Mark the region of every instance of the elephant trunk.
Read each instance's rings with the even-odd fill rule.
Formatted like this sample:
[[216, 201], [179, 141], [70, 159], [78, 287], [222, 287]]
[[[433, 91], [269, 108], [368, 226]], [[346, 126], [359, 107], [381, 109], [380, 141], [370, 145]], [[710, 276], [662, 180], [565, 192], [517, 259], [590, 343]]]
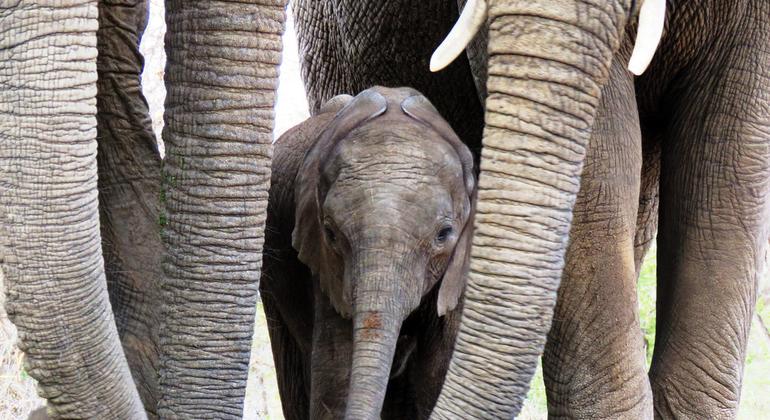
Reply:
[[160, 308], [161, 258], [163, 254], [163, 245], [158, 230], [161, 159], [153, 131], [147, 103], [142, 93], [141, 84], [143, 60], [139, 50], [139, 43], [147, 21], [149, 2], [142, 1], [127, 3], [100, 1], [98, 5], [99, 28], [97, 34], [97, 163], [101, 238], [108, 292], [120, 338], [136, 386], [150, 420], [157, 419], [158, 377], [158, 329]]
[[48, 411], [55, 418], [147, 419], [121, 347], [108, 296], [100, 238], [97, 190], [96, 94], [97, 90], [97, 1], [65, 2], [38, 2], [3, 2], [0, 29], [0, 72], [3, 86], [0, 98], [0, 286], [7, 294], [5, 308], [19, 332], [19, 346], [26, 354], [25, 371], [38, 381], [38, 393], [48, 400]]
[[272, 150], [273, 109], [278, 78], [286, 0], [198, 2], [171, 0], [166, 3], [167, 92], [164, 137], [166, 148], [163, 183], [166, 214], [159, 217], [167, 252], [163, 265], [165, 275], [161, 289], [163, 301], [160, 331], [160, 396], [157, 413], [163, 418], [242, 418], [261, 262]]
[[385, 396], [401, 324], [401, 320], [391, 312], [390, 313], [374, 308], [363, 308], [356, 311], [354, 318], [354, 339], [353, 362], [350, 381], [350, 388], [345, 418], [347, 420], [372, 420], [379, 419]]
[[380, 271], [368, 269], [360, 271], [366, 274], [357, 277], [353, 313], [353, 352], [349, 391], [345, 419], [350, 420], [375, 420], [380, 418], [401, 325], [406, 316], [411, 310], [409, 292], [401, 286], [407, 283], [403, 270], [396, 269]]
[[503, 0], [489, 2], [488, 24], [489, 28], [486, 117], [472, 253], [463, 317], [449, 371], [432, 418], [512, 418], [520, 409], [547, 335], [561, 277], [571, 220], [587, 145], [602, 87], [608, 78], [609, 67], [623, 35], [626, 20], [631, 13], [631, 1]]

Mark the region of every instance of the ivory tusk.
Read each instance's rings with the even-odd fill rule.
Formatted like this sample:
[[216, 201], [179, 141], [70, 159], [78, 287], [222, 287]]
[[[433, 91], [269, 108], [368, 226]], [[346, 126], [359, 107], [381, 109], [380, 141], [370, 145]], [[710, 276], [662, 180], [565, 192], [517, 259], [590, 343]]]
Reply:
[[628, 70], [637, 76], [642, 74], [648, 67], [654, 55], [660, 41], [664, 27], [666, 8], [666, 0], [645, 0], [641, 7], [639, 15], [639, 22], [637, 35], [632, 55], [629, 61]]
[[430, 61], [430, 71], [436, 72], [448, 66], [466, 47], [472, 40], [483, 24], [486, 19], [487, 5], [486, 0], [468, 0], [458, 20], [442, 43], [437, 48], [433, 54]]

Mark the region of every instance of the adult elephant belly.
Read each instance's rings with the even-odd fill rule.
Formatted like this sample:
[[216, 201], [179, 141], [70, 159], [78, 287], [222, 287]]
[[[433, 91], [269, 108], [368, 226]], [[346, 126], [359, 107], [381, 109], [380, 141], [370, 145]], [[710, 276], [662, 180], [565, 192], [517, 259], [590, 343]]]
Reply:
[[439, 73], [430, 73], [429, 60], [433, 51], [453, 25], [458, 14], [456, 1], [432, 0], [420, 2], [397, 0], [385, 2], [365, 0], [314, 1], [299, 0], [293, 4], [302, 64], [302, 77], [306, 88], [312, 115], [317, 113], [320, 106], [335, 95], [343, 93], [354, 94], [375, 85], [390, 86], [411, 86], [423, 93], [436, 107], [478, 159], [480, 153], [483, 122], [483, 110], [468, 60], [464, 55]]

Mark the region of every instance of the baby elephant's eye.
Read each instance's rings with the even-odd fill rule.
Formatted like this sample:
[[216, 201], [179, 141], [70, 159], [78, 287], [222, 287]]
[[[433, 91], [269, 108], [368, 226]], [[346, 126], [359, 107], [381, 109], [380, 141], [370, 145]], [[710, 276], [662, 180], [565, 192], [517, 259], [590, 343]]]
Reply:
[[445, 242], [449, 240], [449, 239], [453, 233], [453, 228], [450, 226], [446, 226], [441, 229], [437, 234], [435, 239], [438, 244], [444, 244]]

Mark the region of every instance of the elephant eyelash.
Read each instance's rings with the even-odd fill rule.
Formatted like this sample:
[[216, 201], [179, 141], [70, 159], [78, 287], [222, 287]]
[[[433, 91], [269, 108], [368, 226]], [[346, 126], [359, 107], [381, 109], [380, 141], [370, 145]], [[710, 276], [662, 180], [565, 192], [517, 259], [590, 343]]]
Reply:
[[446, 226], [440, 229], [436, 236], [436, 240], [440, 243], [444, 243], [450, 238], [454, 231], [453, 227], [449, 226]]
[[444, 224], [436, 233], [433, 240], [434, 247], [440, 250], [444, 248], [450, 241], [455, 232], [455, 230], [453, 226], [449, 224]]

